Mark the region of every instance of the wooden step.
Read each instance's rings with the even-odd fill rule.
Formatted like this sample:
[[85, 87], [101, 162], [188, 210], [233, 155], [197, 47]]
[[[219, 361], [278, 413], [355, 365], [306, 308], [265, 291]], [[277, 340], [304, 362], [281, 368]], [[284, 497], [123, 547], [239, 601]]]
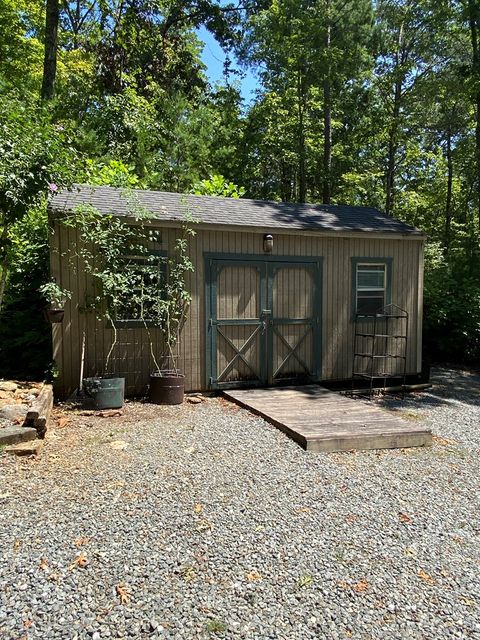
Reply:
[[277, 387], [273, 389], [235, 390], [224, 391], [224, 397], [260, 416], [281, 430], [308, 451], [324, 452], [429, 446], [432, 441], [431, 431], [417, 422], [406, 420], [378, 407], [374, 403], [351, 399], [316, 385], [307, 385], [303, 387]]

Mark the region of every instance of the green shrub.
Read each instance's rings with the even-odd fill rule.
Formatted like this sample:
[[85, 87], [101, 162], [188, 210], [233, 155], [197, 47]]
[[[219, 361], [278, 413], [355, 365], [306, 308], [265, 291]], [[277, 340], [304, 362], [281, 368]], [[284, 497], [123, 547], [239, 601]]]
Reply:
[[424, 353], [432, 361], [445, 361], [470, 364], [480, 361], [480, 251], [477, 245], [467, 246], [461, 250], [453, 248], [447, 256], [443, 253], [439, 243], [431, 243], [427, 244], [425, 270], [424, 325]]

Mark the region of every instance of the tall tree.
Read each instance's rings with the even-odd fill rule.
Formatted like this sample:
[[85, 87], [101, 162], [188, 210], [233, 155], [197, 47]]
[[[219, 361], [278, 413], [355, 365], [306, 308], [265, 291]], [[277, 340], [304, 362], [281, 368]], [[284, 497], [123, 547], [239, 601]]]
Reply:
[[276, 0], [266, 9], [251, 18], [247, 28], [247, 37], [240, 51], [242, 58], [251, 65], [259, 67], [265, 97], [270, 92], [285, 95], [291, 90], [295, 90], [295, 100], [290, 116], [297, 123], [297, 162], [295, 198], [300, 201], [313, 198], [329, 203], [335, 190], [334, 173], [336, 130], [341, 128], [344, 117], [343, 100], [345, 92], [364, 80], [364, 75], [369, 63], [367, 47], [372, 25], [372, 6], [369, 0], [357, 2], [350, 0], [305, 0], [301, 2], [290, 0]]
[[476, 180], [477, 210], [479, 230], [480, 230], [480, 6], [477, 0], [468, 0], [467, 9], [468, 20], [470, 31], [472, 56], [471, 57], [472, 98], [475, 111], [475, 150]]
[[46, 0], [45, 27], [45, 41], [43, 75], [41, 93], [42, 100], [50, 100], [54, 97], [57, 66], [58, 36], [59, 19], [60, 13], [59, 0]]
[[444, 40], [444, 32], [439, 28], [444, 17], [441, 4], [436, 6], [429, 0], [379, 0], [376, 12], [377, 31], [379, 38], [376, 69], [377, 87], [384, 106], [385, 120], [386, 153], [384, 173], [385, 187], [385, 211], [392, 216], [395, 209], [396, 190], [398, 173], [405, 156], [405, 145], [410, 135], [410, 126], [415, 124], [410, 116], [412, 112], [412, 105], [417, 101], [416, 94], [418, 86], [441, 67], [445, 59]]

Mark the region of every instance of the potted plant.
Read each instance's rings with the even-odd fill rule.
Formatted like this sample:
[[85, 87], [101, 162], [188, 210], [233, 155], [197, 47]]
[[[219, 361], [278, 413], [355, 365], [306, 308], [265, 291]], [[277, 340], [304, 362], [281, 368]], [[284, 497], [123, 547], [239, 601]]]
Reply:
[[182, 404], [184, 397], [184, 375], [180, 371], [178, 365], [178, 353], [177, 348], [182, 328], [186, 319], [191, 300], [191, 295], [188, 289], [187, 282], [188, 274], [194, 271], [194, 266], [189, 256], [189, 239], [196, 234], [191, 224], [196, 222], [192, 216], [187, 213], [181, 227], [181, 232], [175, 243], [173, 252], [166, 260], [166, 272], [162, 286], [147, 287], [145, 291], [146, 304], [141, 307], [149, 309], [149, 315], [152, 324], [161, 331], [160, 352], [155, 354], [154, 343], [147, 322], [144, 323], [150, 346], [150, 350], [155, 369], [150, 375], [149, 396], [149, 401], [156, 404]]
[[49, 304], [50, 306], [45, 309], [45, 315], [48, 322], [55, 323], [62, 323], [65, 311], [64, 307], [67, 300], [71, 298], [71, 293], [69, 290], [63, 289], [53, 279], [46, 283], [39, 288], [39, 291]]

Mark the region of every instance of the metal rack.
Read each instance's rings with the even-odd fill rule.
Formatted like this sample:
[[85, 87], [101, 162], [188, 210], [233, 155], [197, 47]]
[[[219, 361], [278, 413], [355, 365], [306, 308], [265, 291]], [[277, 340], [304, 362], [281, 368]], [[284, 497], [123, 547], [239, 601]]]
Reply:
[[352, 377], [352, 392], [355, 387], [355, 382], [360, 380], [368, 382], [368, 387], [369, 396], [372, 396], [374, 388], [381, 388], [385, 391], [389, 380], [400, 379], [403, 391], [405, 390], [406, 378], [409, 315], [407, 311], [394, 304], [389, 304], [384, 307], [374, 314], [356, 314], [354, 325], [354, 347]]

